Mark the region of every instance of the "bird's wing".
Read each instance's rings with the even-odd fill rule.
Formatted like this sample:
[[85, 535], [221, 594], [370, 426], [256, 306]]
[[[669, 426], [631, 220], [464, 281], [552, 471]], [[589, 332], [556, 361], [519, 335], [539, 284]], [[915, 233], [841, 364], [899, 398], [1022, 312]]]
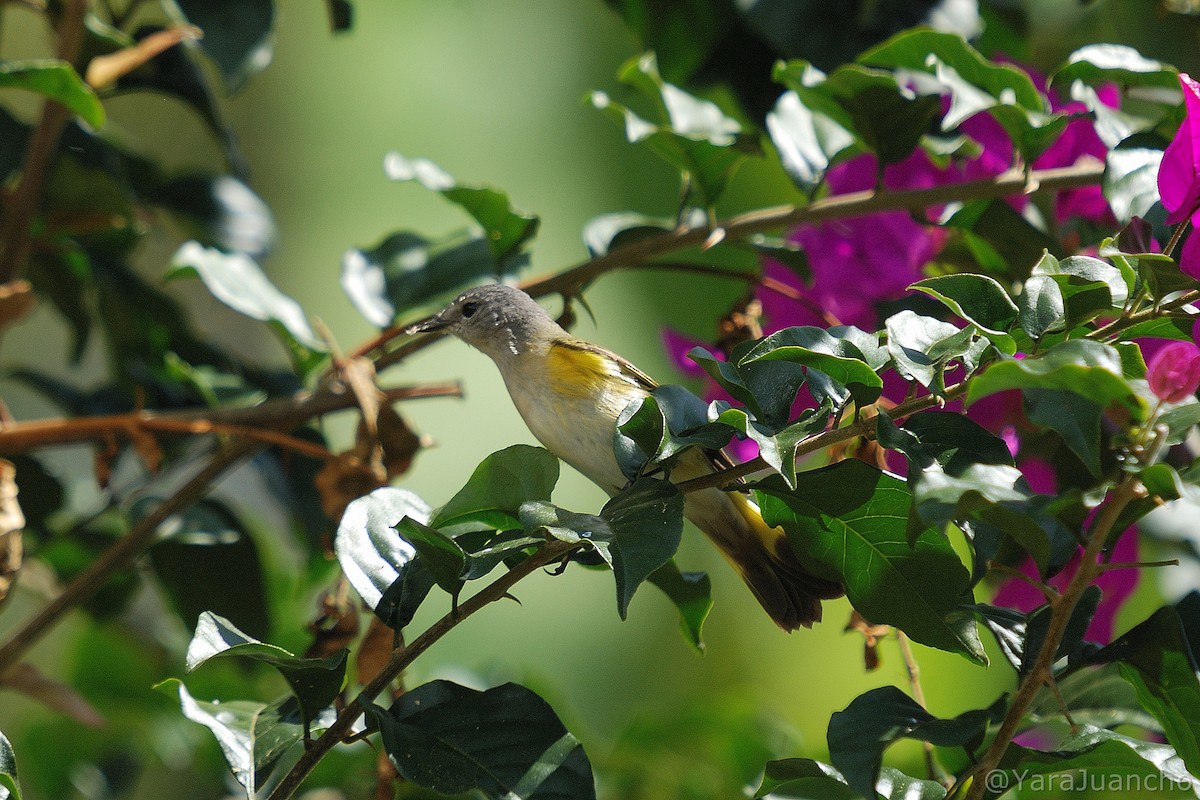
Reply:
[[617, 354], [592, 343], [579, 339], [570, 339], [556, 342], [557, 345], [592, 354], [617, 365], [621, 376], [631, 383], [648, 392], [656, 388], [658, 384], [649, 376], [627, 360]]
[[[609, 360], [617, 365], [622, 376], [632, 383], [649, 392], [654, 390], [658, 385], [652, 378], [627, 360], [617, 354], [581, 339], [557, 342], [557, 344], [581, 351], [591, 353]], [[714, 449], [703, 449], [703, 453], [714, 471], [721, 471], [733, 467], [736, 463], [724, 450]], [[742, 483], [739, 479], [732, 486]]]

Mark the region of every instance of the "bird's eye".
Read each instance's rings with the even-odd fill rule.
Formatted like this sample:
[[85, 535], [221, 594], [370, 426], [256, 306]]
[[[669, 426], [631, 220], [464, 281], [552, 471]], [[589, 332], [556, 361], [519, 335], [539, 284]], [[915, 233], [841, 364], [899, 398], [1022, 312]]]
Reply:
[[476, 313], [479, 307], [479, 303], [471, 301], [463, 304], [461, 308], [462, 316], [465, 318], [470, 318]]

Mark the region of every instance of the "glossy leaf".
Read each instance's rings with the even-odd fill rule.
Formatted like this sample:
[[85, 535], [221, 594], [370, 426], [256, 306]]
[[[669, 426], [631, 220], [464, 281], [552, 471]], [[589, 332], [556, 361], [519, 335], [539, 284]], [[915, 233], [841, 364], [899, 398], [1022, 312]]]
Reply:
[[4, 734], [0, 731], [0, 789], [4, 789], [11, 800], [21, 800], [21, 794], [14, 751], [10, 742]]
[[1165, 606], [1103, 649], [1094, 658], [1099, 661], [1117, 661], [1123, 677], [1133, 685], [1142, 706], [1157, 719], [1162, 726], [1168, 741], [1193, 775], [1200, 773], [1200, 681], [1195, 660], [1178, 611], [1174, 607]]
[[216, 248], [227, 253], [243, 253], [255, 259], [262, 259], [274, 247], [277, 231], [272, 214], [267, 204], [243, 182], [229, 175], [190, 175], [173, 179], [156, 188], [153, 194], [153, 201], [170, 210], [183, 221], [188, 235], [206, 247]]
[[[672, 219], [648, 216], [634, 212], [617, 212], [596, 217], [588, 221], [584, 227], [582, 236], [589, 253], [592, 257], [604, 256], [614, 249], [631, 244], [641, 239], [670, 232], [676, 227], [677, 222]], [[701, 219], [697, 224], [704, 224]]]
[[736, 400], [749, 408], [757, 421], [772, 432], [788, 424], [799, 387], [805, 383], [805, 370], [802, 365], [781, 360], [759, 360], [741, 365], [741, 361], [749, 352], [757, 347], [757, 342], [750, 341], [736, 347], [727, 361], [718, 358], [699, 347], [693, 348], [687, 356], [702, 368]]
[[438, 530], [422, 524], [407, 515], [393, 526], [401, 538], [413, 545], [416, 551], [416, 556], [440, 588], [456, 598], [462, 587], [467, 558], [462, 548], [455, 541]]
[[401, 231], [388, 236], [373, 248], [352, 248], [343, 255], [341, 285], [353, 304], [368, 321], [379, 327], [388, 327], [400, 312], [435, 299], [459, 287], [486, 277], [501, 278], [513, 275], [526, 264], [525, 256], [511, 257], [497, 263], [487, 238], [472, 232], [463, 232], [432, 240], [408, 231]]
[[1010, 389], [1050, 389], [1071, 391], [1104, 407], [1117, 402], [1137, 412], [1141, 403], [1123, 374], [1120, 355], [1114, 347], [1090, 340], [1069, 340], [1056, 345], [1039, 356], [995, 362], [972, 381], [968, 391], [968, 404], [993, 393]]
[[495, 800], [535, 800], [570, 797], [585, 800], [596, 796], [590, 763], [577, 739], [568, 732], [550, 706], [532, 691], [511, 682], [482, 692], [441, 680], [424, 684], [401, 695], [387, 710], [370, 703], [366, 712], [382, 734], [383, 748], [402, 777], [416, 785], [444, 794], [460, 794], [474, 789]]
[[522, 528], [522, 523], [518, 514], [523, 504], [530, 501], [548, 501], [559, 476], [559, 460], [543, 448], [526, 445], [514, 445], [488, 455], [476, 468], [466, 483], [427, 523], [432, 527], [457, 533], [469, 530]]
[[427, 189], [441, 193], [447, 199], [461, 207], [481, 225], [495, 262], [499, 264], [515, 254], [536, 234], [539, 224], [538, 216], [515, 211], [506, 193], [490, 187], [460, 184], [451, 176], [431, 161], [424, 159], [408, 159], [395, 152], [386, 155], [384, 167], [387, 178], [396, 181], [416, 181]]
[[647, 580], [665, 594], [679, 611], [681, 631], [685, 639], [699, 652], [703, 652], [705, 648], [703, 637], [703, 625], [713, 605], [711, 594], [711, 580], [706, 572], [681, 572], [673, 559], [649, 574]]
[[247, 701], [206, 702], [194, 699], [181, 682], [178, 687], [179, 700], [184, 716], [208, 728], [216, 739], [234, 776], [245, 789], [248, 800], [254, 800], [258, 792], [272, 776], [288, 750], [304, 738], [304, 729], [294, 697], [290, 696], [270, 704]]
[[275, 668], [286, 680], [296, 699], [302, 721], [307, 725], [313, 721], [319, 712], [330, 705], [340, 692], [345, 677], [347, 651], [343, 649], [338, 653], [323, 659], [298, 657], [284, 649], [258, 640], [246, 635], [227, 620], [205, 611], [198, 620], [195, 632], [187, 650], [186, 667], [190, 673], [209, 660], [219, 657], [240, 656], [265, 663]]
[[819, 87], [820, 92], [841, 106], [852, 121], [853, 128], [866, 147], [876, 154], [883, 164], [897, 163], [909, 157], [936, 118], [941, 108], [940, 98], [933, 95], [914, 95], [898, 84], [891, 73], [854, 64], [838, 66]]
[[907, 309], [894, 314], [885, 321], [888, 336], [887, 347], [898, 372], [907, 379], [916, 381], [940, 395], [944, 388], [943, 372], [952, 360], [960, 360], [970, 351], [975, 335], [974, 328], [959, 328], [954, 324], [918, 314]]
[[998, 722], [1005, 711], [1005, 697], [998, 700], [991, 708], [968, 711], [952, 719], [936, 718], [896, 687], [888, 686], [871, 690], [857, 697], [842, 711], [833, 713], [829, 722], [828, 741], [831, 762], [845, 777], [850, 786], [867, 798], [874, 797], [884, 749], [901, 738], [914, 739], [945, 747], [958, 746], [972, 752], [981, 744], [989, 722]]
[[839, 772], [830, 765], [807, 758], [789, 758], [767, 762], [762, 780], [754, 795], [754, 800], [765, 798], [821, 798], [825, 800], [856, 800], [860, 795], [851, 788]]
[[797, 364], [822, 372], [834, 381], [845, 386], [860, 404], [870, 403], [877, 399], [882, 391], [883, 381], [876, 372], [865, 360], [865, 356], [849, 339], [836, 337], [823, 329], [810, 326], [785, 328], [762, 339], [739, 360], [738, 367], [764, 362], [781, 361]]
[[923, 469], [936, 464], [951, 475], [958, 475], [974, 464], [993, 464], [1012, 465], [1012, 458], [1005, 441], [962, 413], [931, 410], [910, 416], [899, 429], [912, 438], [894, 439], [889, 417], [881, 412], [878, 426], [880, 443], [902, 451], [916, 468]]
[[1090, 84], [1115, 83], [1124, 87], [1142, 86], [1174, 90], [1178, 87], [1178, 71], [1171, 66], [1146, 58], [1133, 48], [1122, 44], [1090, 44], [1071, 53], [1064, 64], [1051, 76], [1050, 85], [1057, 87], [1069, 86], [1076, 79]]
[[[824, 577], [843, 582], [852, 605], [873, 623], [895, 625], [923, 644], [963, 655], [983, 663], [986, 659], [978, 645], [974, 622], [957, 609], [969, 584], [969, 574], [944, 536], [934, 530], [923, 530], [911, 545], [907, 536], [910, 496], [903, 482], [853, 459], [798, 474], [796, 489], [790, 489], [781, 478], [771, 477], [754, 485], [764, 519], [769, 525], [783, 527], [802, 562]], [[937, 581], [927, 580], [932, 573], [939, 576]]]
[[45, 59], [0, 61], [0, 89], [15, 88], [37, 93], [62, 104], [94, 129], [101, 129], [105, 123], [105, 111], [98, 97], [71, 65], [64, 61]]
[[198, 277], [217, 299], [246, 316], [269, 323], [288, 346], [298, 367], [305, 371], [314, 367], [325, 347], [310, 328], [304, 311], [296, 301], [279, 291], [253, 259], [241, 253], [224, 253], [193, 241], [184, 244], [176, 253], [166, 276], [168, 280], [183, 277]]
[[351, 502], [345, 510], [334, 541], [334, 550], [346, 578], [365, 603], [385, 622], [392, 624], [398, 598], [392, 598], [392, 603], [384, 603], [390, 588], [397, 584], [410, 571], [415, 548], [399, 536], [394, 527], [406, 516], [424, 522], [428, 521], [432, 509], [411, 491], [392, 487], [383, 487]]
[[1104, 196], [1119, 223], [1127, 223], [1135, 217], [1145, 217], [1159, 200], [1157, 180], [1163, 150], [1140, 147], [1111, 149], [1106, 156], [1102, 187]]
[[733, 428], [754, 441], [759, 447], [759, 454], [768, 465], [782, 476], [789, 486], [795, 484], [797, 450], [800, 445], [816, 434], [824, 430], [832, 413], [831, 403], [826, 398], [818, 408], [805, 409], [795, 421], [775, 431], [759, 423], [746, 411], [719, 400], [711, 404], [710, 413], [717, 412], [716, 421]]
[[[954, 313], [977, 327], [999, 346], [1011, 346], [1011, 337], [1006, 335], [1018, 315], [1018, 308], [1001, 285], [994, 279], [985, 275], [968, 273], [961, 273], [928, 278], [914, 283], [909, 288], [923, 292], [943, 303]], [[1013, 351], [1006, 349], [1006, 354], [1011, 355]]]
[[[766, 117], [766, 127], [784, 169], [796, 185], [810, 196], [823, 181], [828, 168], [842, 156], [854, 150], [858, 139], [841, 121], [817, 108], [811, 108], [805, 104], [803, 97], [793, 90], [780, 95], [773, 109]], [[811, 73], [820, 74], [813, 67]]]
[[717, 420], [710, 421], [709, 408], [703, 401], [682, 387], [671, 385], [657, 387], [645, 398], [631, 402], [622, 412], [617, 421], [617, 434], [614, 440], [614, 451], [626, 477], [633, 479], [649, 468], [668, 461], [688, 447], [697, 446], [703, 449], [714, 450], [724, 447], [733, 435], [733, 430]]
[[1101, 421], [1104, 409], [1084, 396], [1065, 390], [1028, 389], [1024, 393], [1025, 411], [1030, 421], [1057, 433], [1094, 477], [1101, 477]]

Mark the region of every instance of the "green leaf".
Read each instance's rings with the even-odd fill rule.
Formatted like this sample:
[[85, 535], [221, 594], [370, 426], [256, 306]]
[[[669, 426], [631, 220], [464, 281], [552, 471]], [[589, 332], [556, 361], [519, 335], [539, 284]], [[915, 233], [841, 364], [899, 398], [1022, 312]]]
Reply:
[[786, 361], [762, 360], [741, 364], [742, 359], [759, 345], [756, 341], [749, 341], [735, 348], [728, 361], [717, 358], [700, 347], [694, 347], [687, 356], [699, 365], [735, 399], [749, 408], [757, 420], [769, 431], [776, 431], [790, 423], [790, 413], [799, 388], [805, 383], [805, 371], [802, 365]]
[[733, 173], [746, 158], [746, 154], [732, 146], [736, 140], [729, 136], [719, 136], [714, 139], [704, 136], [691, 136], [675, 130], [668, 125], [656, 125], [642, 118], [631, 110], [613, 100], [603, 92], [593, 92], [588, 99], [593, 106], [624, 127], [627, 139], [632, 143], [644, 143], [653, 152], [678, 170], [689, 183], [697, 205], [704, 207], [712, 206], [723, 192]]
[[371, 249], [352, 248], [343, 255], [341, 285], [355, 307], [372, 324], [382, 328], [389, 326], [400, 313], [440, 297], [464, 285], [489, 277], [499, 279], [515, 275], [528, 261], [524, 255], [515, 256], [498, 263], [493, 256], [490, 243], [477, 232], [458, 232], [433, 241], [405, 230], [389, 235]]
[[881, 394], [883, 383], [879, 375], [865, 360], [863, 353], [848, 338], [838, 338], [823, 329], [810, 326], [785, 328], [757, 342], [738, 362], [738, 367], [745, 367], [757, 363], [779, 361], [802, 365], [811, 370], [820, 371], [836, 382], [846, 387], [859, 404], [873, 403]]
[[336, 654], [323, 659], [298, 657], [284, 649], [249, 637], [224, 618], [205, 612], [198, 620], [195, 633], [188, 647], [186, 659], [186, 668], [189, 673], [214, 657], [241, 656], [265, 663], [275, 668], [286, 680], [296, 699], [302, 720], [306, 726], [314, 720], [318, 713], [330, 705], [340, 692], [345, 676], [348, 650], [342, 649]]
[[759, 445], [759, 454], [769, 466], [779, 473], [790, 487], [795, 484], [797, 450], [801, 444], [817, 433], [823, 431], [831, 415], [832, 407], [826, 398], [818, 408], [804, 410], [796, 421], [774, 432], [768, 427], [760, 425], [746, 410], [730, 406], [726, 401], [717, 400], [712, 403], [710, 413], [716, 413], [716, 422], [729, 426], [743, 433]]
[[[1004, 440], [961, 413], [930, 410], [910, 416], [899, 428], [914, 439], [896, 445], [894, 449], [900, 449], [919, 470], [936, 463], [950, 475], [959, 475], [970, 466], [977, 463], [1012, 465], [1012, 457]], [[879, 427], [881, 432], [891, 420], [881, 412]], [[886, 432], [879, 440], [888, 447], [894, 446], [884, 441], [888, 436]]]
[[0, 731], [0, 788], [5, 789], [8, 797], [12, 800], [21, 800], [21, 793], [19, 784], [15, 754], [10, 742], [4, 734]]
[[17, 88], [37, 93], [62, 104], [94, 129], [101, 129], [105, 123], [105, 111], [98, 97], [69, 63], [63, 61], [46, 59], [0, 61], [0, 88]]
[[1021, 359], [1003, 360], [992, 364], [970, 383], [967, 399], [968, 405], [991, 394], [1009, 389], [1050, 389], [1071, 391], [1105, 408], [1116, 402], [1140, 414], [1142, 404], [1124, 375], [1119, 352], [1111, 346], [1090, 340], [1069, 340], [1056, 345], [1040, 355]]
[[426, 159], [407, 159], [395, 151], [385, 157], [385, 172], [388, 178], [395, 181], [416, 181], [427, 189], [441, 193], [447, 199], [461, 207], [482, 226], [494, 260], [499, 264], [519, 252], [536, 233], [540, 222], [538, 216], [516, 211], [511, 205], [507, 194], [491, 187], [460, 184], [433, 162]]
[[1009, 355], [1016, 349], [1007, 333], [1018, 316], [1018, 307], [999, 283], [986, 275], [967, 273], [940, 276], [921, 280], [908, 287], [928, 294], [941, 302], [954, 313], [978, 328]]
[[978, 200], [967, 202], [944, 221], [946, 228], [962, 230], [967, 243], [985, 271], [993, 272], [1003, 279], [1023, 277], [1028, 266], [1036, 262], [1045, 251], [1061, 252], [1061, 244], [1037, 228], [1003, 200]]
[[871, 690], [857, 697], [844, 710], [831, 715], [828, 730], [828, 743], [831, 763], [842, 773], [849, 785], [865, 797], [873, 798], [884, 752], [888, 746], [902, 738], [915, 739], [946, 747], [959, 745], [971, 753], [981, 744], [989, 722], [998, 722], [1005, 711], [1005, 698], [1000, 698], [991, 708], [968, 711], [952, 719], [936, 718], [895, 686], [887, 686]]
[[[1083, 638], [1100, 602], [1102, 592], [1098, 586], [1093, 585], [1087, 587], [1071, 614], [1059, 645], [1055, 653], [1054, 662], [1067, 657], [1072, 663], [1078, 660], [1082, 652]], [[1023, 654], [1018, 671], [1022, 675], [1028, 674], [1038, 659], [1051, 621], [1052, 611], [1049, 605], [1043, 605], [1031, 612], [1027, 617], [1023, 647]]]
[[[404, 578], [413, 576], [415, 548], [399, 536], [394, 527], [405, 517], [427, 522], [431, 513], [430, 507], [413, 492], [395, 487], [383, 487], [351, 502], [345, 510], [334, 540], [334, 550], [342, 570], [350, 584], [366, 604], [389, 626], [398, 629], [411, 620], [397, 621], [395, 617], [401, 609], [399, 593]], [[431, 575], [429, 581], [425, 591], [432, 585]], [[418, 592], [417, 602], [425, 594]]]
[[618, 417], [614, 449], [623, 472], [631, 480], [644, 473], [646, 469], [670, 461], [688, 447], [696, 446], [709, 450], [719, 449], [727, 445], [734, 431], [722, 421], [709, 422], [709, 406], [681, 386], [665, 385], [655, 388], [647, 397], [630, 402]]
[[413, 545], [416, 554], [439, 587], [456, 599], [461, 589], [465, 572], [467, 556], [463, 550], [455, 541], [438, 530], [424, 525], [410, 517], [406, 516], [393, 526], [401, 538]]
[[467, 530], [522, 528], [519, 514], [522, 504], [531, 501], [548, 501], [559, 476], [560, 467], [558, 459], [542, 448], [528, 445], [514, 445], [488, 455], [476, 468], [467, 482], [427, 523], [432, 527], [457, 533]]
[[1123, 303], [1127, 295], [1127, 287], [1119, 270], [1097, 259], [1074, 257], [1060, 261], [1047, 251], [1034, 267], [1019, 300], [1021, 326], [1031, 338], [1038, 339], [1047, 333], [1072, 329]]
[[773, 110], [766, 116], [766, 127], [785, 171], [795, 184], [810, 197], [824, 180], [828, 168], [844, 154], [852, 153], [858, 144], [856, 136], [834, 117], [806, 105], [801, 96], [794, 91], [787, 91], [778, 98]]
[[852, 121], [852, 128], [870, 150], [876, 154], [882, 164], [898, 163], [910, 155], [930, 128], [941, 108], [940, 98], [934, 95], [914, 95], [909, 90], [899, 86], [893, 74], [855, 64], [838, 66], [818, 88], [821, 93], [841, 106]]
[[686, 640], [699, 652], [703, 652], [705, 648], [702, 635], [703, 625], [713, 605], [711, 594], [711, 582], [706, 572], [681, 572], [673, 558], [648, 576], [647, 580], [663, 592], [679, 610], [681, 631]]
[[1099, 259], [1086, 256], [1071, 256], [1060, 260], [1047, 253], [1033, 268], [1032, 275], [1060, 275], [1071, 276], [1085, 283], [1102, 283], [1107, 287], [1111, 296], [1111, 306], [1119, 308], [1126, 302], [1129, 292], [1129, 287], [1124, 276], [1118, 268]]
[[235, 92], [251, 77], [270, 63], [273, 52], [273, 40], [274, 4], [269, 0], [177, 0], [178, 7], [188, 21], [201, 29], [205, 34], [198, 44], [218, 67], [227, 88]]
[[1145, 217], [1158, 200], [1157, 178], [1163, 151], [1159, 149], [1130, 147], [1110, 150], [1105, 157], [1105, 169], [1102, 184], [1103, 194], [1119, 223], [1126, 224], [1136, 217]]
[[[677, 221], [673, 219], [649, 216], [633, 212], [617, 212], [594, 217], [585, 224], [582, 236], [590, 256], [594, 258], [606, 255], [612, 250], [628, 245], [645, 238], [670, 232], [677, 227]], [[702, 217], [697, 224], [703, 224]]]
[[1016, 147], [1027, 160], [1032, 161], [1053, 143], [1066, 124], [1065, 115], [1048, 115], [1048, 105], [1026, 72], [1014, 66], [990, 62], [975, 50], [959, 35], [926, 29], [917, 29], [900, 34], [858, 57], [861, 63], [931, 74], [950, 96], [950, 107], [942, 120], [943, 130], [950, 130], [977, 113], [987, 112], [1004, 128]]
[[916, 381], [937, 395], [944, 391], [944, 371], [951, 360], [961, 359], [970, 349], [976, 334], [973, 328], [959, 328], [955, 325], [905, 309], [889, 317], [885, 322], [888, 337], [887, 347], [899, 373], [907, 379]]
[[798, 474], [796, 489], [790, 489], [780, 477], [771, 477], [754, 485], [765, 522], [784, 528], [800, 560], [823, 577], [843, 582], [852, 605], [874, 623], [895, 625], [923, 644], [963, 655], [985, 664], [986, 658], [977, 646], [973, 620], [966, 622], [958, 607], [971, 579], [944, 534], [924, 529], [911, 545], [906, 532], [911, 498], [903, 482], [854, 459]]
[[545, 800], [569, 797], [584, 800], [596, 797], [591, 766], [578, 740], [568, 732], [549, 705], [529, 689], [510, 683], [481, 692], [440, 679], [407, 691], [386, 710], [368, 703], [366, 712], [380, 730], [384, 749], [401, 775], [416, 785], [444, 794], [461, 794], [474, 789], [495, 800]]
[[304, 311], [296, 301], [280, 292], [253, 259], [243, 253], [225, 253], [190, 240], [178, 249], [165, 276], [167, 280], [183, 277], [198, 277], [216, 298], [231, 308], [249, 317], [269, 323], [288, 347], [297, 366], [303, 372], [309, 371], [321, 360], [325, 347], [310, 328]]
[[1050, 85], [1056, 87], [1070, 86], [1076, 80], [1091, 84], [1115, 83], [1123, 87], [1144, 86], [1172, 90], [1178, 90], [1178, 70], [1171, 66], [1144, 57], [1133, 48], [1117, 44], [1094, 44], [1080, 48], [1069, 55], [1065, 63], [1051, 76]]
[[[1160, 727], [1155, 719], [1141, 708], [1134, 689], [1120, 674], [1118, 665], [1110, 664], [1095, 668], [1068, 670], [1056, 680], [1064, 703], [1077, 723], [1094, 725], [1104, 728], [1114, 728], [1118, 725], [1126, 724], [1161, 733]], [[1039, 694], [1026, 717], [1030, 724], [1062, 724], [1063, 720], [1060, 704], [1052, 692], [1046, 691]]]
[[1200, 682], [1195, 661], [1178, 610], [1166, 605], [1095, 655], [1097, 661], [1118, 661], [1122, 676], [1135, 687], [1140, 704], [1159, 721], [1168, 740], [1193, 775], [1200, 774]]
[[1023, 394], [1025, 412], [1031, 421], [1058, 434], [1094, 477], [1100, 478], [1101, 473], [1101, 421], [1104, 409], [1089, 399], [1073, 392], [1062, 390], [1028, 389]]
[[1175, 790], [1177, 796], [1192, 797], [1200, 787], [1200, 781], [1189, 774], [1181, 760], [1170, 746], [1145, 741], [1083, 723], [1078, 731], [1059, 742], [1055, 751], [1041, 752], [1011, 744], [998, 768], [987, 776], [989, 790], [998, 795], [1018, 786], [1035, 791], [1040, 787], [1042, 796], [1062, 796], [1067, 793], [1087, 795], [1093, 786], [1116, 787], [1136, 787], [1135, 794], [1145, 795], [1137, 789], [1152, 786], [1164, 791]]
[[856, 800], [860, 795], [848, 786], [841, 774], [832, 766], [808, 758], [789, 758], [767, 762], [762, 780], [754, 795], [754, 800], [765, 798], [794, 798], [830, 800]]
[[286, 752], [304, 738], [304, 731], [295, 697], [289, 696], [270, 704], [239, 700], [210, 703], [194, 699], [181, 682], [178, 687], [180, 706], [185, 717], [208, 728], [215, 737], [234, 776], [245, 789], [247, 800], [254, 800], [258, 792], [274, 774]]

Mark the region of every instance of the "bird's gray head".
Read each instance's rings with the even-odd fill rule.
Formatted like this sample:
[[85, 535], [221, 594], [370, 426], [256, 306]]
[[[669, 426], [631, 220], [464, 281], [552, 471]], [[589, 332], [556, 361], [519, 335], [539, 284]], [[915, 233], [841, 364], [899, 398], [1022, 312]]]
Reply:
[[495, 359], [519, 355], [527, 350], [530, 340], [541, 338], [560, 330], [557, 325], [541, 307], [526, 293], [516, 288], [504, 285], [488, 285], [467, 290], [431, 319], [408, 328], [407, 334], [445, 330]]

